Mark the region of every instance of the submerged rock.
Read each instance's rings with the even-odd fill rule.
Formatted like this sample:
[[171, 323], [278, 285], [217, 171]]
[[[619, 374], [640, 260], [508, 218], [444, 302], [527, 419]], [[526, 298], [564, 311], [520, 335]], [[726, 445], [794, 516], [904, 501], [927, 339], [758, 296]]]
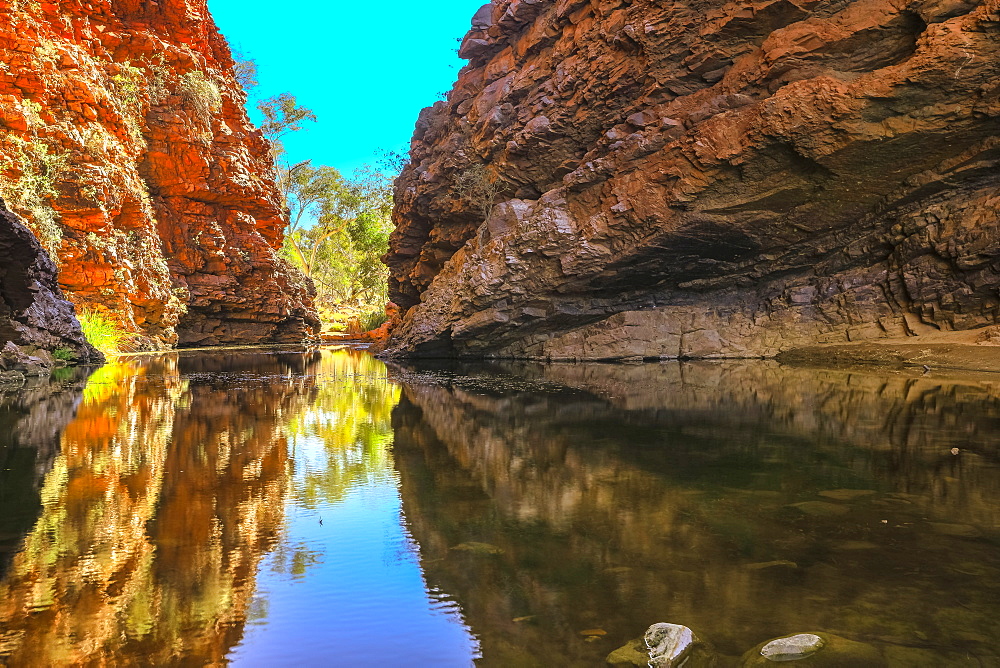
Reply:
[[640, 637], [632, 640], [608, 654], [605, 660], [608, 665], [614, 668], [631, 668], [634, 666], [639, 666], [644, 667], [648, 666], [650, 658], [648, 649], [643, 638]]
[[849, 508], [841, 505], [820, 501], [807, 501], [788, 505], [787, 507], [797, 510], [806, 515], [817, 517], [833, 517], [843, 515], [849, 513]]
[[496, 555], [503, 554], [503, 549], [491, 544], [477, 541], [468, 541], [450, 548], [452, 550], [468, 552], [474, 554], [487, 554]]
[[682, 666], [686, 668], [709, 668], [715, 665], [715, 655], [709, 646], [698, 638], [691, 629], [685, 626], [671, 623], [657, 623], [650, 626], [642, 638], [634, 639], [610, 653], [605, 659], [608, 664], [617, 668], [628, 668], [635, 666], [658, 668], [674, 668]]
[[795, 569], [799, 566], [794, 562], [787, 560], [773, 560], [773, 561], [753, 563], [745, 565], [746, 570], [756, 571], [774, 568], [788, 568]]
[[760, 653], [763, 657], [776, 662], [798, 660], [806, 657], [820, 650], [826, 642], [816, 634], [797, 634], [791, 636], [770, 641], [761, 648]]
[[876, 490], [856, 489], [836, 489], [818, 492], [819, 496], [838, 501], [851, 501], [868, 496], [876, 495]]
[[679, 664], [693, 648], [698, 641], [692, 630], [686, 626], [668, 623], [658, 623], [651, 626], [644, 635], [644, 641], [649, 649], [650, 665], [658, 667], [670, 668]]
[[763, 642], [744, 654], [739, 665], [743, 668], [759, 668], [772, 666], [776, 663], [787, 663], [797, 666], [813, 668], [879, 668], [887, 665], [883, 656], [874, 646], [825, 633], [802, 633], [782, 637]]

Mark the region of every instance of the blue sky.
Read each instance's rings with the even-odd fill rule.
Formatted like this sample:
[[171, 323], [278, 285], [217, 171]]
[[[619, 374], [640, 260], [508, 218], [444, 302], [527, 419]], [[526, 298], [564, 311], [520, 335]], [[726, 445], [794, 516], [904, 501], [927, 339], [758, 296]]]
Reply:
[[[298, 0], [276, 4], [271, 0], [209, 0], [210, 11], [233, 48], [256, 60], [260, 84], [251, 97], [267, 97], [289, 91], [316, 114], [319, 122], [306, 124], [305, 129], [283, 138], [291, 162], [310, 159], [316, 164], [332, 165], [348, 176], [360, 165], [375, 162], [377, 149], [407, 150], [418, 111], [437, 100], [439, 94], [449, 90], [464, 62], [457, 57], [458, 40], [469, 28], [472, 15], [486, 0], [439, 0], [433, 3], [392, 0], [368, 3], [337, 0]], [[255, 108], [250, 117], [259, 122]]]

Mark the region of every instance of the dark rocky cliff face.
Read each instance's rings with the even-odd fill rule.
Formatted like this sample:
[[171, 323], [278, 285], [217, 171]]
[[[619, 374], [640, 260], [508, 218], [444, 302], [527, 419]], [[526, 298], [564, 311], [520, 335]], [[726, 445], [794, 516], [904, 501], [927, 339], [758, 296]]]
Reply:
[[391, 298], [408, 311], [387, 345], [388, 354], [438, 354], [570, 358], [765, 356], [800, 346], [978, 328], [997, 323], [1000, 285], [1000, 14], [996, 0], [815, 2], [807, 1], [499, 0], [478, 12], [460, 53], [470, 60], [447, 99], [423, 111], [414, 134], [410, 163], [397, 183], [396, 230], [389, 255]]
[[250, 123], [243, 107], [246, 97], [235, 77], [229, 47], [215, 26], [204, 0], [45, 2], [0, 0], [0, 193], [43, 242], [60, 267], [60, 284], [74, 303], [97, 310], [143, 340], [146, 348], [301, 340], [318, 327], [311, 286], [278, 255], [284, 223], [281, 198], [275, 186], [269, 143]]
[[[10, 211], [0, 198], [0, 347], [4, 348], [0, 360], [0, 373], [10, 366], [14, 371], [22, 354], [40, 350], [39, 366], [49, 366], [52, 361], [47, 352], [59, 349], [70, 352], [80, 363], [101, 363], [105, 358], [85, 340], [75, 315], [73, 305], [66, 300], [57, 282], [56, 267], [31, 231]], [[11, 343], [16, 347], [13, 353], [7, 348]], [[22, 346], [26, 351], [18, 351]]]

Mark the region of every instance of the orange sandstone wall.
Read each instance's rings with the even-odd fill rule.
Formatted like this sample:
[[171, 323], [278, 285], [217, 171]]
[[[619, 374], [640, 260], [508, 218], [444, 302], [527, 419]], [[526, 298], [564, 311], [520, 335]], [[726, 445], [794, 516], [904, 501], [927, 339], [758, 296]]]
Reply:
[[311, 286], [275, 254], [282, 241], [282, 204], [275, 186], [267, 141], [249, 122], [244, 109], [245, 94], [234, 78], [232, 56], [202, 0], [166, 0], [156, 3], [127, 0], [66, 1], [0, 0], [0, 195], [26, 221], [60, 265], [60, 283], [73, 303], [105, 312], [142, 337], [147, 347], [297, 341], [317, 328]]

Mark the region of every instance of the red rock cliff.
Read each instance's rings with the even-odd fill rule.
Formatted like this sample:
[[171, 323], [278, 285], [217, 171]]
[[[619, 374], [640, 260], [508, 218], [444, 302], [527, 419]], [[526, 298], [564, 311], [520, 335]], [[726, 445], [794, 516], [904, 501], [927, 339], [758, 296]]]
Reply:
[[585, 358], [770, 355], [802, 345], [975, 328], [997, 323], [1000, 285], [1000, 15], [997, 0], [498, 0], [478, 11], [459, 53], [470, 60], [448, 98], [423, 111], [416, 127], [409, 164], [397, 184], [396, 229], [387, 259], [392, 299], [408, 310], [387, 346], [390, 353]]
[[133, 0], [0, 0], [0, 194], [29, 224], [60, 264], [60, 282], [72, 302], [104, 311], [144, 337], [146, 345], [248, 343], [299, 340], [317, 327], [310, 286], [275, 253], [282, 240], [282, 208], [268, 154], [270, 145], [248, 121], [243, 106], [246, 97], [234, 78], [232, 56], [202, 0], [167, 0], [156, 3]]

